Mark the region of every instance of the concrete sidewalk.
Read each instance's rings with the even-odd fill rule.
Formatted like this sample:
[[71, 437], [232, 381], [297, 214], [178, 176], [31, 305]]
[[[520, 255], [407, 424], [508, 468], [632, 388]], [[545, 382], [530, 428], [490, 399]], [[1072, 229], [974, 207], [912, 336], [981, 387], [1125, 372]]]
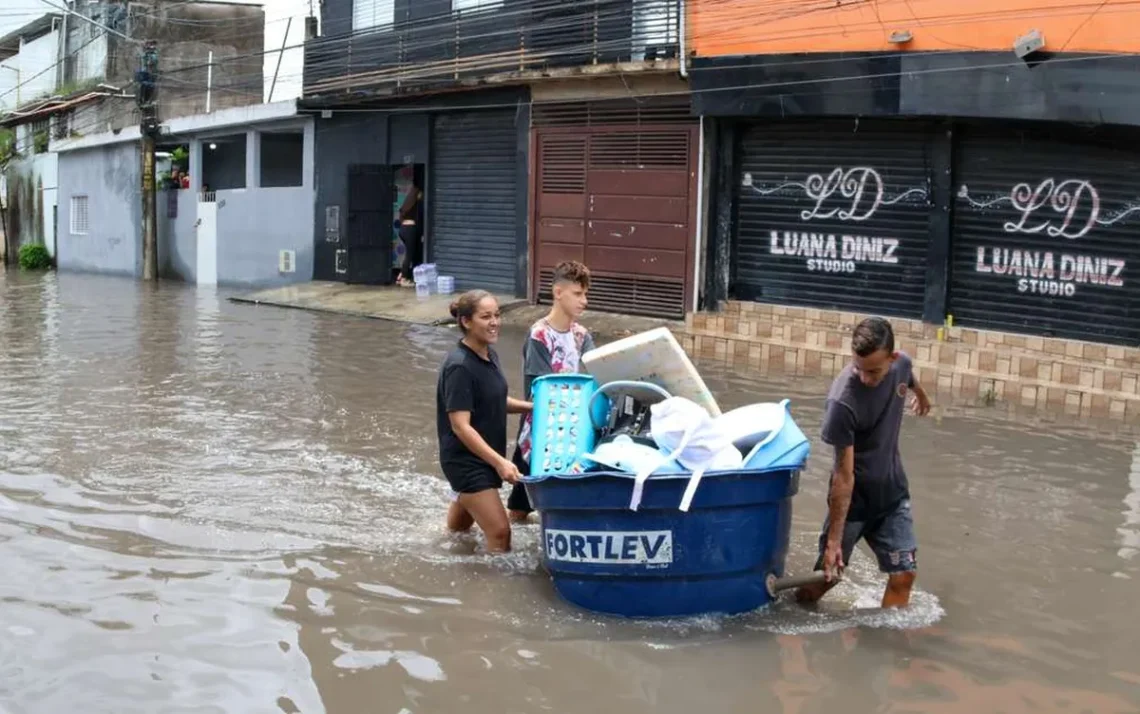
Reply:
[[[390, 286], [349, 285], [337, 282], [314, 281], [307, 283], [276, 288], [230, 297], [236, 302], [292, 308], [425, 325], [440, 325], [452, 322], [448, 307], [456, 295], [434, 295], [424, 298], [417, 298], [414, 289]], [[526, 300], [505, 296], [496, 296], [504, 311], [526, 305]]]
[[[433, 326], [453, 324], [448, 307], [456, 295], [417, 298], [413, 289], [383, 286], [348, 285], [337, 282], [314, 281], [307, 283], [259, 291], [230, 297], [234, 302], [291, 308]], [[685, 324], [679, 321], [588, 311], [582, 322], [594, 333], [595, 337], [617, 338], [663, 326], [670, 327], [675, 333], [684, 330]], [[496, 295], [503, 312], [504, 326], [525, 329], [550, 310], [546, 305], [529, 305], [526, 300], [508, 296]]]

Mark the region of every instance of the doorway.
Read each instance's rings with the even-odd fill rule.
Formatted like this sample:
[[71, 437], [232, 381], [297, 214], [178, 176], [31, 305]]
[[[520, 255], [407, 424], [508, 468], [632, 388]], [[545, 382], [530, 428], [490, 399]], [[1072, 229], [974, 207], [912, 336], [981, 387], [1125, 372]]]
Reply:
[[200, 285], [216, 285], [218, 280], [217, 247], [217, 204], [214, 200], [212, 193], [208, 194], [202, 193], [197, 204], [196, 247], [196, 282]]
[[[393, 166], [394, 183], [392, 208], [394, 217], [391, 254], [392, 280], [396, 281], [402, 269], [409, 250], [413, 253], [410, 268], [426, 262], [426, 216], [425, 165], [421, 163], [407, 163]], [[419, 199], [412, 198], [413, 192], [418, 192]], [[402, 210], [407, 205], [406, 215], [402, 215]], [[407, 225], [410, 220], [412, 225]]]

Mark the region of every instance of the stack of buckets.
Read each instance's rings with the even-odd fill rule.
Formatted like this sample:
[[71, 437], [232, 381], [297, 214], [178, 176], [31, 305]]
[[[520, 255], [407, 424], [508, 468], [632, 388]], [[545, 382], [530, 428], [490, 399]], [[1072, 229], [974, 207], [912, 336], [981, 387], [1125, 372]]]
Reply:
[[417, 298], [425, 298], [434, 293], [442, 295], [448, 295], [454, 292], [454, 278], [450, 276], [438, 276], [435, 264], [423, 264], [413, 269]]

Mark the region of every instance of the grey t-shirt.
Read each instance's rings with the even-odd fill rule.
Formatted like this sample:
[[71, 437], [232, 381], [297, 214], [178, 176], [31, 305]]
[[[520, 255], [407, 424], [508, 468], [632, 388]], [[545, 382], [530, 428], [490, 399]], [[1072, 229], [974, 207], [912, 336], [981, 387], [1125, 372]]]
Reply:
[[824, 442], [838, 448], [854, 445], [855, 484], [847, 520], [853, 522], [873, 520], [888, 513], [900, 502], [909, 497], [908, 480], [901, 461], [898, 442], [908, 389], [914, 384], [911, 358], [900, 352], [882, 382], [872, 389], [863, 385], [850, 362], [841, 372], [832, 384], [827, 400], [821, 436]]

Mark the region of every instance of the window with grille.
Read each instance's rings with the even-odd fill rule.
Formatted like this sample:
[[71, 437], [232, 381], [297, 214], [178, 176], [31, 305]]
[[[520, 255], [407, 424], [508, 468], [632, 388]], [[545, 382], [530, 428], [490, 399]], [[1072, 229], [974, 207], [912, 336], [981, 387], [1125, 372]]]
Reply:
[[70, 233], [73, 235], [86, 235], [89, 230], [88, 196], [83, 195], [79, 196], [72, 196], [70, 200]]
[[395, 17], [395, 0], [353, 0], [353, 31], [372, 30], [385, 30], [393, 28]]
[[34, 153], [39, 154], [47, 153], [49, 147], [50, 137], [49, 133], [50, 129], [50, 117], [41, 119], [31, 122], [32, 141]]

